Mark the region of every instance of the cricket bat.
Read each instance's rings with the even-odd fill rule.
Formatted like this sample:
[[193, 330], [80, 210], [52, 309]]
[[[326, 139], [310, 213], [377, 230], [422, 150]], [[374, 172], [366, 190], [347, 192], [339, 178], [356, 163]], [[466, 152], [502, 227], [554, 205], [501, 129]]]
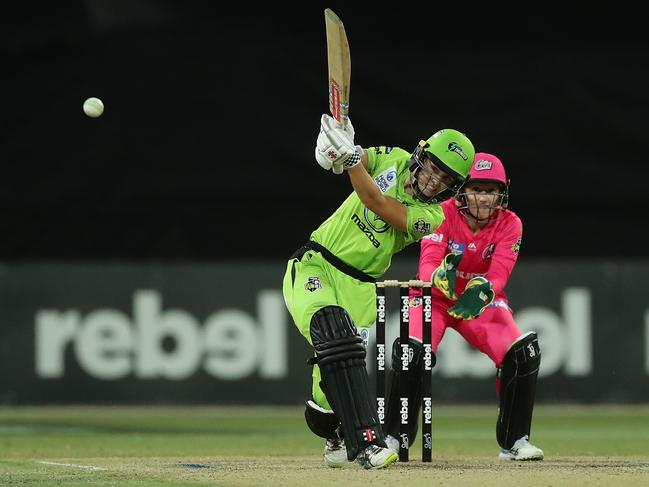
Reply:
[[[347, 124], [349, 117], [349, 103], [351, 68], [350, 50], [344, 26], [341, 20], [331, 9], [327, 8], [324, 12], [326, 29], [327, 43], [328, 69], [329, 109], [332, 116], [343, 126]], [[334, 165], [332, 169], [334, 173], [340, 174], [344, 171], [342, 165]]]

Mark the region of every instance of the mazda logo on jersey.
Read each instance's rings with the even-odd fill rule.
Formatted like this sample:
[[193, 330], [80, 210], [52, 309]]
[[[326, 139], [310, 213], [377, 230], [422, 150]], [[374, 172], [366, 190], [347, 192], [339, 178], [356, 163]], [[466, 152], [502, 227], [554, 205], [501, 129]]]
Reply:
[[366, 208], [365, 207], [364, 216], [367, 223], [372, 229], [378, 233], [382, 233], [388, 230], [388, 228], [391, 226], [383, 220], [377, 215], [373, 212]]

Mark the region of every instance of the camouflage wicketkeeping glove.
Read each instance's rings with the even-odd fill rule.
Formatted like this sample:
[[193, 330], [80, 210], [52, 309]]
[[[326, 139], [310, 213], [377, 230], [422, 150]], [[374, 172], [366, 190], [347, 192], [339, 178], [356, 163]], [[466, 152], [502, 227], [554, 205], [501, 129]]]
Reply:
[[466, 320], [470, 320], [479, 316], [484, 310], [494, 299], [495, 294], [489, 281], [483, 277], [475, 277], [468, 282], [463, 293], [455, 304], [447, 310], [448, 314], [456, 318]]
[[431, 281], [449, 300], [457, 300], [458, 298], [455, 292], [456, 280], [456, 272], [462, 258], [462, 254], [450, 253], [447, 254], [438, 267], [433, 273], [431, 277]]

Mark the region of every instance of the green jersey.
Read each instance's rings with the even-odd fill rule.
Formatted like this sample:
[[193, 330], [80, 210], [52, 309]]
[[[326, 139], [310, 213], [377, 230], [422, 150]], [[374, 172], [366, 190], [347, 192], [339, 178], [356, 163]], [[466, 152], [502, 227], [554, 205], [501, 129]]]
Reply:
[[333, 214], [316, 230], [311, 235], [311, 239], [325, 247], [345, 263], [375, 278], [381, 277], [390, 267], [392, 256], [410, 244], [433, 232], [444, 221], [444, 214], [439, 204], [423, 203], [405, 192], [404, 184], [410, 176], [409, 166], [410, 154], [403, 149], [382, 146], [367, 149], [368, 161], [367, 170], [383, 194], [393, 197], [406, 206], [407, 212], [407, 228], [405, 232], [392, 227], [373, 212], [365, 207], [354, 191]]

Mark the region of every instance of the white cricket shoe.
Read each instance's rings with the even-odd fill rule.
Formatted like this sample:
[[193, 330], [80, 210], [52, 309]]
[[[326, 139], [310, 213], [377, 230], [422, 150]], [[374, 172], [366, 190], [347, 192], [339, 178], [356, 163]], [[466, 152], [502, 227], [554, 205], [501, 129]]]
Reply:
[[399, 453], [399, 440], [391, 435], [386, 435], [385, 439], [385, 443], [386, 443], [388, 448], [393, 451], [397, 453]]
[[323, 456], [326, 464], [330, 467], [334, 468], [341, 467], [347, 463], [347, 453], [344, 439], [333, 438], [326, 440]]
[[498, 459], [506, 461], [526, 461], [543, 460], [544, 454], [541, 449], [531, 444], [528, 440], [529, 436], [525, 435], [515, 442], [511, 449], [507, 450], [502, 447]]
[[384, 448], [374, 445], [369, 445], [364, 451], [360, 453], [356, 460], [360, 464], [367, 469], [378, 469], [386, 467], [398, 460], [398, 454], [389, 448]]

